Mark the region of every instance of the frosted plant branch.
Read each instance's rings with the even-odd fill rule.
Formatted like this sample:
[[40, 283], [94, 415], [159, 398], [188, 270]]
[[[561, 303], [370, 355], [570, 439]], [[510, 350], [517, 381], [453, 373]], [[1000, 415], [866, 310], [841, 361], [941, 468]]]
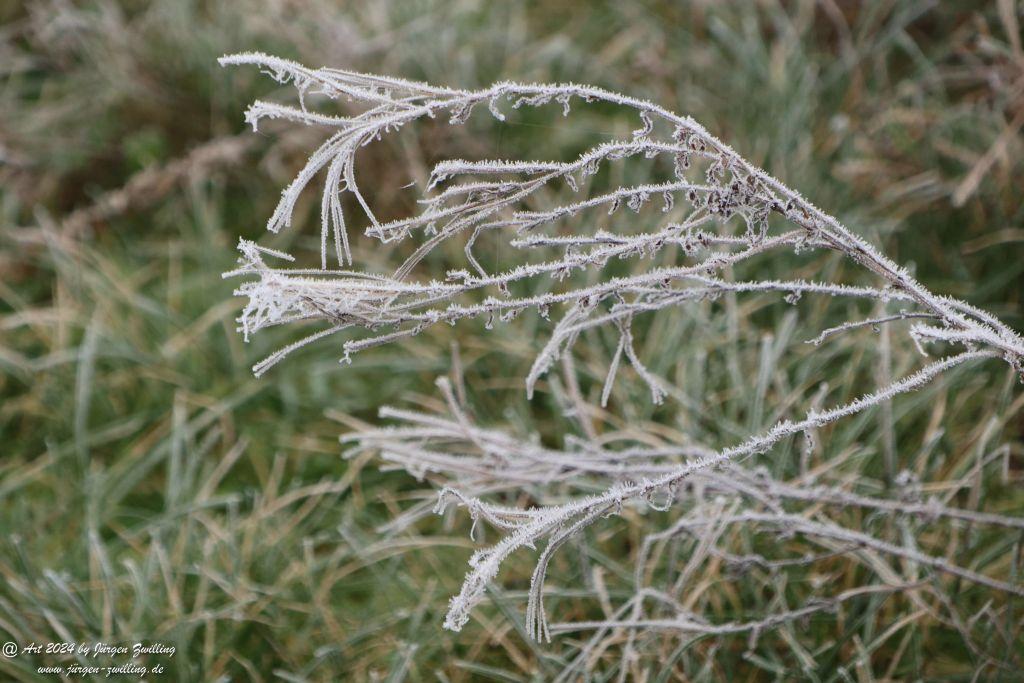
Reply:
[[[555, 451], [474, 426], [442, 384], [453, 419], [386, 408], [381, 415], [406, 425], [355, 435], [356, 449], [379, 449], [385, 462], [443, 485], [437, 509], [453, 501], [503, 534], [496, 543], [475, 553], [460, 593], [452, 599], [445, 626], [460, 629], [509, 554], [547, 539], [533, 575], [527, 612], [529, 634], [545, 639], [549, 632], [541, 598], [547, 565], [555, 549], [598, 519], [644, 501], [654, 507], [658, 491], [671, 503], [679, 488], [695, 480], [769, 512], [736, 512], [735, 520], [766, 524], [783, 520], [791, 528], [874, 548], [1001, 591], [1020, 592], [1018, 587], [863, 534], [784, 513], [785, 501], [825, 503], [1020, 528], [1019, 520], [953, 509], [939, 503], [901, 503], [825, 488], [722, 475], [717, 470], [767, 452], [786, 438], [806, 434], [915, 390], [962, 363], [1001, 358], [1024, 378], [1024, 339], [999, 319], [962, 301], [931, 292], [907, 270], [793, 190], [750, 163], [688, 116], [681, 116], [651, 102], [584, 85], [500, 83], [478, 90], [464, 90], [335, 69], [313, 69], [265, 54], [251, 53], [222, 57], [222, 65], [255, 65], [279, 82], [295, 85], [299, 107], [256, 101], [245, 114], [253, 129], [269, 118], [325, 129], [325, 139], [285, 190], [266, 227], [275, 233], [291, 225], [299, 198], [319, 174], [325, 179], [320, 201], [320, 267], [287, 266], [293, 257], [241, 239], [239, 266], [224, 276], [244, 278], [236, 293], [248, 299], [238, 322], [245, 339], [262, 329], [295, 323], [319, 325], [316, 331], [269, 356], [253, 368], [258, 376], [305, 344], [343, 333], [343, 363], [360, 351], [415, 336], [436, 325], [481, 320], [487, 329], [530, 311], [546, 320], [562, 310], [525, 379], [527, 395], [532, 396], [542, 378], [589, 332], [602, 329], [618, 337], [600, 396], [604, 407], [626, 363], [649, 388], [655, 404], [671, 395], [670, 386], [644, 363], [633, 337], [637, 318], [727, 295], [781, 297], [793, 305], [803, 296], [872, 300], [883, 313], [825, 329], [809, 341], [815, 344], [862, 328], [913, 321], [904, 338], [919, 349], [960, 349], [850, 403], [776, 423], [763, 432], [724, 449], [686, 446], [660, 451], [650, 449]], [[435, 164], [415, 214], [389, 221], [379, 221], [357, 181], [356, 156], [362, 148], [414, 122], [435, 119], [461, 126], [480, 107], [502, 126], [515, 109], [555, 103], [568, 118], [573, 106], [593, 102], [614, 106], [634, 117], [638, 126], [628, 138], [598, 144], [570, 160], [452, 159]], [[836, 252], [859, 266], [874, 285], [734, 275], [786, 252]], [[367, 272], [356, 267], [350, 228], [359, 223], [366, 237], [382, 245], [418, 240], [411, 252], [392, 272]], [[601, 170], [623, 163], [646, 164], [652, 181], [592, 192]], [[424, 258], [450, 240], [462, 246], [467, 267], [442, 274], [426, 272]], [[540, 506], [524, 509], [494, 504], [483, 496], [519, 487], [539, 494]], [[518, 265], [485, 264], [476, 251], [482, 238], [512, 246]], [[345, 100], [355, 112], [342, 116], [311, 110], [309, 99]], [[603, 272], [612, 261], [651, 262], [616, 277]], [[577, 489], [570, 501], [551, 489], [555, 481]], [[438, 442], [472, 447], [456, 452], [437, 447]], [[903, 306], [897, 313], [883, 310], [894, 301]], [[339, 268], [327, 267], [332, 250]], [[344, 215], [353, 207], [362, 218]]]
[[[802, 229], [791, 245], [800, 248], [826, 248], [840, 251], [881, 277], [889, 289], [921, 306], [957, 333], [956, 342], [981, 344], [1001, 350], [1010, 362], [1019, 363], [1024, 351], [1022, 338], [995, 318], [953, 299], [932, 294], [903, 269], [792, 190], [751, 165], [689, 117], [681, 117], [653, 103], [587, 86], [500, 83], [480, 91], [439, 88], [409, 81], [330, 69], [309, 69], [291, 61], [260, 54], [240, 54], [222, 58], [222, 64], [257, 64], [280, 82], [293, 82], [300, 94], [302, 109], [287, 108], [289, 119], [336, 129], [286, 190], [267, 227], [274, 232], [289, 225], [297, 198], [318, 172], [329, 165], [322, 205], [322, 264], [326, 264], [328, 232], [333, 232], [339, 263], [349, 260], [340, 194], [350, 192], [370, 222], [366, 233], [385, 241], [402, 239], [420, 228], [431, 238], [422, 246], [431, 248], [459, 233], [512, 227], [522, 233], [602, 205], [613, 213], [624, 204], [637, 213], [655, 195], [661, 194], [668, 210], [679, 194], [703, 213], [702, 219], [741, 216], [747, 225], [746, 241], [754, 245], [766, 236], [769, 215], [778, 215]], [[428, 189], [458, 175], [526, 175], [526, 179], [479, 183], [453, 187], [427, 201], [427, 209], [418, 215], [381, 224], [374, 216], [355, 181], [355, 155], [359, 148], [417, 119], [447, 113], [452, 124], [464, 123], [475, 106], [484, 102], [499, 121], [506, 120], [498, 104], [511, 99], [515, 108], [559, 101], [567, 112], [572, 100], [600, 101], [635, 110], [642, 124], [631, 140], [601, 144], [572, 162], [544, 161], [445, 161], [435, 166]], [[648, 159], [671, 156], [678, 179], [672, 182], [626, 187], [544, 211], [515, 210], [525, 199], [558, 178], [578, 190], [579, 181], [596, 173], [601, 163], [641, 155]], [[525, 268], [494, 278], [473, 278], [464, 273], [451, 273], [448, 278], [465, 280], [428, 300], [433, 306], [474, 289], [493, 286], [503, 290], [513, 281], [551, 272], [549, 268]], [[368, 109], [355, 117], [329, 117], [309, 112], [303, 99], [308, 92], [364, 103]], [[284, 117], [283, 108], [258, 101], [247, 111], [247, 120], [255, 127], [265, 116]], [[707, 159], [706, 183], [689, 182], [685, 175], [693, 159]], [[640, 240], [617, 245], [625, 251], [659, 250], [665, 243]], [[421, 249], [396, 272], [396, 279], [404, 279], [429, 249]], [[624, 251], [590, 253], [585, 263], [595, 266]], [[275, 279], [264, 288], [246, 290], [247, 297], [274, 296]], [[389, 319], [386, 324], [425, 324], [422, 319]], [[578, 258], [564, 262], [565, 272], [584, 265]], [[669, 140], [656, 139], [659, 125], [670, 130]], [[716, 271], [719, 264], [712, 258], [702, 265]], [[260, 329], [243, 318], [245, 331]], [[322, 274], [327, 279], [334, 274], [324, 266]], [[364, 320], [367, 329], [382, 323]], [[515, 246], [533, 246], [529, 241], [517, 241]], [[495, 220], [506, 209], [512, 215]], [[255, 263], [251, 272], [261, 272]]]
[[[651, 478], [677, 470], [680, 461], [716, 455], [714, 450], [698, 444], [636, 447], [609, 449], [578, 441], [573, 449], [557, 450], [498, 430], [479, 427], [464, 417], [458, 419], [430, 413], [383, 407], [379, 417], [402, 425], [362, 430], [342, 436], [342, 443], [351, 445], [348, 458], [374, 451], [388, 465], [413, 474], [420, 479], [437, 474], [443, 482], [457, 484], [459, 491], [516, 492], [528, 486], [535, 496], [544, 497], [546, 490], [565, 483], [581, 489], [603, 489], [616, 480], [640, 477]], [[719, 472], [712, 470], [696, 473], [690, 478], [717, 493], [744, 496], [770, 509], [780, 510], [779, 503], [790, 501], [824, 504], [844, 508], [862, 508], [912, 517], [927, 521], [945, 519], [1024, 530], [1024, 518], [951, 507], [933, 495], [927, 500], [895, 500], [850, 492], [840, 487], [804, 482], [796, 484], [774, 480], [765, 468], [749, 469], [729, 464]]]
[[818, 613], [836, 611], [842, 603], [867, 595], [896, 592], [918, 587], [921, 584], [900, 584], [893, 586], [872, 586], [852, 589], [842, 592], [833, 598], [814, 601], [800, 608], [782, 611], [754, 621], [712, 624], [696, 615], [682, 613], [671, 619], [655, 619], [609, 620], [589, 622], [574, 622], [551, 625], [551, 632], [556, 633], [566, 633], [580, 631], [608, 629], [655, 630], [669, 630], [708, 635], [731, 635], [749, 633], [758, 633], [770, 630], [784, 623], [801, 620]]
[[[577, 530], [591, 523], [604, 514], [621, 510], [624, 503], [643, 500], [659, 491], [666, 491], [671, 499], [680, 484], [693, 475], [756, 454], [765, 454], [781, 440], [855, 414], [904, 393], [918, 389], [945, 371], [964, 362], [994, 356], [992, 352], [973, 351], [961, 353], [930, 364], [912, 375], [854, 401], [823, 412], [810, 412], [800, 421], [781, 421], [768, 430], [735, 446], [694, 459], [665, 474], [631, 483], [615, 483], [602, 493], [559, 504], [523, 511], [516, 511], [514, 517], [507, 514], [507, 509], [490, 505], [482, 500], [456, 495], [449, 489], [442, 490], [438, 506], [440, 512], [450, 498], [469, 508], [474, 517], [480, 516], [488, 521], [499, 520], [502, 526], [513, 529], [495, 545], [474, 554], [461, 593], [453, 598], [445, 624], [448, 628], [459, 629], [469, 620], [469, 612], [482, 598], [487, 583], [495, 577], [502, 562], [514, 551], [523, 547], [532, 547], [542, 538], [550, 538], [549, 548], [555, 549], [562, 541], [561, 532], [567, 528]], [[531, 583], [530, 614], [536, 617], [527, 623], [528, 634], [539, 639], [547, 638], [547, 627], [543, 611], [539, 606], [543, 589], [544, 573], [540, 572]]]

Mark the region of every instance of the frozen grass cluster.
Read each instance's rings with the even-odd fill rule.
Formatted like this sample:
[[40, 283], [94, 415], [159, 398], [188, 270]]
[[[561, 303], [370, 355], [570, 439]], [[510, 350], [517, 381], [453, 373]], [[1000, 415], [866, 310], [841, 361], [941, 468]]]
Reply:
[[[631, 656], [640, 633], [668, 629], [709, 635], [758, 634], [863, 596], [883, 592], [944, 594], [944, 576], [1024, 597], [1024, 587], [915, 548], [912, 537], [896, 541], [866, 528], [845, 527], [827, 514], [830, 509], [855, 508], [927, 524], [988, 525], [1021, 532], [1023, 519], [953, 507], [949, 498], [923, 497], [908, 473], [896, 478], [895, 498], [865, 495], [812, 481], [786, 482], [776, 479], [756, 458], [793, 439], [810, 449], [824, 428], [923, 387], [958, 365], [1004, 362], [1024, 378], [1024, 339], [996, 317], [955, 298], [931, 292], [906, 269], [773, 177], [751, 164], [693, 120], [650, 102], [588, 86], [500, 83], [474, 92], [328, 68], [314, 69], [261, 53], [222, 57], [222, 65], [253, 65], [298, 90], [298, 106], [256, 101], [245, 116], [254, 129], [265, 119], [282, 119], [330, 131], [283, 195], [267, 226], [274, 233], [290, 225], [301, 194], [321, 175], [321, 264], [313, 269], [284, 266], [293, 256], [241, 240], [239, 267], [225, 275], [245, 279], [236, 292], [248, 300], [238, 322], [245, 338], [265, 328], [294, 323], [319, 323], [319, 330], [269, 356], [253, 368], [260, 375], [299, 347], [344, 331], [343, 363], [362, 350], [416, 336], [432, 326], [481, 319], [488, 329], [530, 311], [553, 323], [524, 381], [528, 397], [559, 361], [571, 370], [573, 349], [592, 330], [603, 329], [616, 337], [600, 400], [607, 404], [618, 374], [627, 363], [646, 385], [655, 404], [674, 396], [675, 386], [649, 369], [636, 347], [634, 322], [642, 317], [729, 295], [777, 296], [794, 305], [802, 296], [869, 300], [879, 313], [826, 329], [804, 330], [806, 340], [816, 346], [863, 327], [897, 326], [924, 359], [918, 369], [854, 400], [792, 416], [722, 449], [697, 446], [611, 448], [593, 439], [579, 439], [560, 450], [477, 425], [451, 382], [439, 380], [448, 414], [392, 409], [381, 411], [394, 425], [349, 433], [350, 453], [377, 452], [387, 464], [442, 484], [436, 511], [455, 503], [500, 537], [474, 554], [460, 593], [452, 598], [444, 626], [461, 630], [510, 555], [524, 548], [539, 549], [527, 602], [527, 633], [540, 641], [569, 630], [594, 632], [579, 654], [582, 662], [611, 634], [627, 633], [625, 657]], [[601, 143], [568, 160], [447, 160], [434, 164], [420, 212], [397, 220], [379, 221], [355, 176], [357, 151], [421, 118], [463, 124], [477, 111], [502, 123], [517, 110], [551, 103], [572, 117], [574, 107], [594, 104], [632, 110], [637, 128], [625, 139]], [[743, 622], [709, 623], [679, 599], [693, 566], [686, 562], [670, 586], [649, 585], [667, 542], [683, 535], [696, 539], [700, 554], [739, 568], [807, 565], [838, 554], [860, 554], [883, 583], [856, 587]], [[544, 606], [545, 575], [554, 553], [591, 526], [626, 509], [666, 511], [673, 520], [667, 528], [649, 529], [635, 560], [634, 594], [598, 621], [550, 624]], [[734, 272], [785, 252], [833, 252], [862, 267], [865, 283], [796, 279], [736, 279]], [[348, 231], [357, 221], [342, 211], [347, 195], [363, 214], [364, 234], [385, 244], [414, 240], [416, 246], [394, 272], [366, 272], [355, 261]], [[799, 535], [817, 543], [819, 551], [782, 559], [731, 552], [722, 541], [726, 528], [743, 524], [784, 539]], [[654, 182], [589, 191], [604, 166], [647, 163]], [[498, 235], [523, 261], [514, 267], [487, 268], [474, 248], [485, 235]], [[463, 247], [466, 267], [444, 273], [425, 273], [424, 258], [451, 241]], [[593, 225], [626, 211], [635, 230], [564, 231], [569, 222]], [[359, 110], [348, 116], [321, 113], [306, 105], [312, 95], [355, 103]], [[684, 256], [671, 265], [641, 267], [671, 248]], [[609, 263], [636, 261], [628, 274], [606, 275]], [[430, 511], [419, 505], [395, 523], [405, 525]], [[502, 505], [494, 500], [529, 500], [527, 505]]]

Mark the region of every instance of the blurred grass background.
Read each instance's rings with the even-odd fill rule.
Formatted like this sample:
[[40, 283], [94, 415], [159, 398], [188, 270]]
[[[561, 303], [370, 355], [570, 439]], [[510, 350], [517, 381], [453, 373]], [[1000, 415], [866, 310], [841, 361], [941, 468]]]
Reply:
[[[341, 459], [337, 436], [349, 425], [373, 421], [378, 405], [411, 400], [435, 406], [433, 378], [449, 371], [449, 345], [457, 338], [481, 422], [523, 424], [545, 410], [525, 403], [507, 357], [525, 364], [534, 345], [530, 328], [500, 340], [447, 329], [363, 355], [342, 368], [330, 343], [302, 353], [257, 381], [248, 368], [286, 340], [269, 333], [244, 346], [233, 325], [240, 304], [219, 274], [233, 266], [237, 236], [259, 238], [281, 190], [317, 143], [318, 132], [282, 126], [252, 134], [242, 124], [244, 106], [275, 88], [257, 73], [217, 68], [216, 58], [231, 51], [260, 50], [306, 62], [470, 87], [498, 80], [573, 80], [647, 97], [702, 121], [711, 132], [915, 269], [924, 284], [989, 309], [1021, 331], [1024, 284], [1024, 63], [1021, 2], [820, 1], [694, 2], [444, 2], [54, 1], [0, 4], [0, 527], [0, 639], [27, 642], [160, 641], [178, 647], [166, 664], [174, 680], [545, 680], [561, 667], [561, 655], [522, 640], [516, 602], [496, 598], [461, 635], [439, 629], [447, 598], [458, 588], [471, 547], [464, 519], [427, 523], [430, 535], [382, 538], [373, 530], [418, 494], [408, 476]], [[1024, 430], [1019, 389], [995, 368], [942, 386], [899, 408], [918, 417], [897, 424], [899, 448], [942, 424], [943, 469], [956, 471], [991, 443], [1007, 443], [1007, 473], [982, 489], [997, 510], [1020, 513]], [[583, 142], [626, 132], [631, 124], [596, 113], [574, 130], [522, 120], [495, 137], [455, 132], [423, 139], [403, 130], [362, 166], [384, 216], [409, 208], [397, 191], [408, 173], [443, 151], [460, 156], [522, 155], [525, 147], [575, 153]], [[968, 680], [978, 662], [941, 627], [919, 630], [894, 657], [895, 641], [872, 648], [828, 622], [810, 635], [823, 680], [843, 662], [858, 679]], [[801, 669], [781, 644], [761, 658], [743, 658], [743, 644], [717, 651], [695, 642], [666, 669], [674, 679], [785, 680]], [[757, 369], [760, 332], [739, 317], [685, 360], [689, 368], [727, 339], [743, 345], [733, 376]], [[874, 356], [849, 352], [813, 368], [815, 379], [855, 393]], [[316, 251], [316, 201], [300, 206], [301, 224], [265, 244]], [[709, 421], [741, 432], [762, 417], [727, 407], [740, 399], [722, 391]], [[672, 407], [652, 411], [639, 389], [624, 419], [671, 422]], [[43, 658], [0, 659], [2, 677], [30, 681]], [[693, 410], [665, 430], [709, 431], [708, 418]], [[877, 439], [874, 421], [847, 435], [850, 444]], [[877, 474], [877, 458], [859, 459], [866, 477]], [[670, 372], [676, 359], [663, 355], [655, 369]], [[381, 259], [364, 240], [360, 257]]]

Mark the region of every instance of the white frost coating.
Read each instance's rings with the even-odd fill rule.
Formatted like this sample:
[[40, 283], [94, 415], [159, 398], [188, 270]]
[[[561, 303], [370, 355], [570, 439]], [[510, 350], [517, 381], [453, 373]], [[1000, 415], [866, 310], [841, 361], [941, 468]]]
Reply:
[[[558, 546], [602, 516], [658, 496], [696, 477], [733, 495], [752, 497], [771, 508], [779, 500], [812, 500], [890, 510], [895, 503], [833, 490], [807, 489], [759, 479], [720, 476], [715, 470], [768, 450], [787, 437], [801, 435], [813, 447], [815, 429], [917, 389], [959, 363], [1000, 358], [1023, 374], [1024, 340], [995, 317], [958, 300], [930, 292], [907, 271], [797, 193], [748, 162], [689, 117], [680, 116], [653, 103], [588, 86], [500, 83], [474, 92], [333, 69], [311, 69], [287, 60], [256, 53], [223, 57], [222, 65], [255, 64], [279, 82], [296, 85], [300, 107], [256, 101], [245, 116], [254, 129], [266, 117], [327, 128], [326, 139], [287, 188], [267, 225], [274, 233], [289, 226], [298, 197], [322, 170], [326, 178], [321, 200], [321, 267], [313, 270], [268, 266], [263, 257], [291, 258], [242, 240], [240, 266], [227, 275], [247, 277], [236, 293], [249, 299], [238, 321], [245, 338], [263, 328], [294, 322], [320, 322], [324, 328], [268, 357], [254, 368], [258, 375], [304, 344], [350, 329], [366, 333], [343, 343], [344, 361], [359, 350], [413, 336], [434, 325], [481, 318], [489, 327], [531, 309], [547, 319], [554, 307], [565, 309], [525, 380], [528, 394], [586, 330], [604, 326], [618, 336], [600, 401], [606, 404], [624, 359], [647, 385], [656, 404], [670, 395], [671, 388], [642, 362], [632, 336], [633, 318], [727, 293], [777, 293], [793, 304], [804, 294], [901, 303], [901, 310], [825, 329], [811, 343], [859, 328], [925, 318], [909, 327], [906, 338], [923, 351], [928, 344], [961, 347], [966, 351], [945, 357], [857, 401], [782, 422], [728, 449], [683, 448], [666, 454], [651, 451], [563, 453], [521, 443], [471, 425], [444, 387], [455, 422], [389, 409], [381, 414], [407, 422], [405, 429], [368, 430], [355, 436], [359, 449], [379, 448], [384, 461], [419, 476], [442, 473], [458, 485], [442, 490], [438, 510], [452, 500], [504, 534], [497, 543], [474, 554], [460, 594], [452, 598], [445, 627], [460, 630], [509, 554], [547, 540], [534, 572], [527, 612], [527, 631], [538, 640], [550, 636], [541, 598], [548, 559]], [[629, 139], [604, 143], [568, 160], [451, 160], [439, 162], [430, 173], [428, 193], [454, 178], [466, 178], [421, 200], [420, 213], [381, 224], [356, 182], [355, 159], [358, 149], [420, 118], [432, 118], [459, 126], [477, 111], [505, 122], [507, 109], [556, 103], [567, 117], [578, 102], [600, 101], [634, 111], [639, 125]], [[780, 249], [834, 251], [861, 265], [878, 282], [874, 287], [799, 280], [732, 280], [731, 270], [751, 259]], [[744, 513], [722, 518], [734, 522], [784, 525], [805, 533], [865, 545], [998, 590], [1021, 594], [1021, 588], [851, 530], [778, 513]], [[354, 264], [341, 199], [350, 193], [366, 217], [365, 235], [385, 243], [417, 237], [423, 243], [392, 275], [327, 269], [328, 254], [333, 250], [339, 265]], [[574, 476], [597, 477], [604, 492], [521, 510], [487, 503], [480, 495], [514, 484], [572, 480]], [[627, 158], [665, 165], [675, 175], [672, 181], [618, 187], [597, 196], [583, 193], [584, 181], [605, 166]], [[558, 255], [489, 273], [472, 252], [478, 237], [501, 230], [520, 255], [555, 249]], [[573, 273], [600, 270], [612, 260], [653, 258], [669, 246], [681, 248], [690, 263], [577, 284]], [[444, 279], [416, 280], [412, 277], [425, 256], [447, 240], [462, 238], [468, 269], [444, 273]], [[896, 510], [1020, 528], [1019, 520], [932, 505], [919, 510], [908, 503]], [[362, 112], [345, 117], [310, 111], [305, 100], [311, 93], [358, 104]], [[436, 451], [429, 444], [444, 434], [465, 437], [483, 456]], [[634, 614], [619, 626], [696, 630], [694, 620], [645, 621]], [[588, 234], [543, 234], [541, 228], [592, 221]], [[628, 216], [638, 232], [611, 232], [601, 227], [613, 215]], [[555, 196], [567, 186], [575, 199], [555, 206], [532, 199]], [[756, 630], [790, 616], [722, 628], [726, 631]], [[538, 281], [547, 281], [547, 293], [511, 295]], [[688, 515], [675, 533], [704, 523]], [[625, 463], [640, 480], [622, 479]], [[743, 230], [727, 232], [736, 216]], [[770, 232], [769, 218], [786, 229]]]

